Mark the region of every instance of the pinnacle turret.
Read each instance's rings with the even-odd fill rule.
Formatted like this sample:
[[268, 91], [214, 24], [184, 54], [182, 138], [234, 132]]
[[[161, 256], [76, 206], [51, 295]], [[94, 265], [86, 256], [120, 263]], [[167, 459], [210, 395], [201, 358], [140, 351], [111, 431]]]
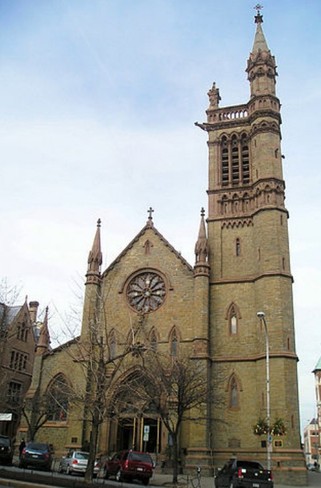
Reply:
[[101, 246], [100, 231], [101, 221], [102, 220], [98, 219], [96, 232], [93, 243], [92, 248], [89, 253], [88, 260], [88, 267], [86, 276], [87, 278], [87, 283], [98, 283], [100, 278], [100, 268], [102, 264], [102, 257]]
[[204, 215], [205, 217], [205, 211], [203, 207], [201, 210], [201, 219], [198, 237], [197, 241], [195, 245], [195, 259], [194, 274], [196, 275], [203, 274], [208, 275], [209, 271], [209, 267], [208, 260], [209, 249], [206, 229], [205, 220]]
[[251, 97], [263, 95], [275, 95], [275, 86], [277, 73], [275, 59], [272, 55], [269, 49], [262, 29], [263, 17], [260, 12], [260, 6], [257, 5], [258, 13], [255, 17], [256, 31], [252, 51], [248, 60], [247, 67], [248, 78], [251, 84]]
[[208, 242], [206, 233], [205, 220], [204, 218], [205, 212], [203, 207], [201, 210], [201, 219], [198, 237], [197, 241], [195, 245], [195, 249], [196, 263], [203, 263], [207, 262], [208, 252]]
[[36, 348], [36, 354], [38, 355], [42, 355], [49, 351], [50, 343], [50, 337], [48, 325], [48, 307], [46, 307], [45, 317], [42, 325], [40, 329], [40, 332], [37, 345]]

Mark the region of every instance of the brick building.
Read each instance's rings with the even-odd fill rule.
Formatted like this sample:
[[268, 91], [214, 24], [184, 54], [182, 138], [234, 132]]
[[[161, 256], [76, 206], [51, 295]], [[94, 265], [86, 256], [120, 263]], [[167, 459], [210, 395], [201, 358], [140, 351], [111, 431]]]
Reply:
[[[105, 354], [115, 358], [133, 336], [136, 342], [166, 351], [173, 356], [184, 354], [205, 364], [207, 373], [204, 379], [220, 402], [208, 401], [203, 421], [184, 423], [181, 435], [182, 458], [186, 470], [199, 465], [208, 472], [221, 465], [232, 455], [266, 461], [267, 441], [263, 426], [269, 399], [272, 434], [272, 465], [276, 478], [294, 484], [306, 484], [306, 472], [300, 438], [296, 356], [288, 230], [288, 212], [284, 205], [285, 191], [282, 169], [280, 102], [276, 95], [276, 64], [266, 42], [262, 27], [262, 16], [258, 8], [254, 43], [246, 67], [250, 88], [250, 100], [240, 105], [221, 107], [219, 90], [214, 83], [210, 90], [206, 122], [195, 124], [208, 134], [209, 160], [208, 203], [207, 217], [201, 212], [199, 236], [195, 236], [195, 262], [192, 267], [155, 227], [151, 210], [146, 224], [109, 267], [102, 272], [101, 225], [99, 220], [92, 248], [89, 253], [81, 336], [48, 353], [45, 339], [38, 346], [34, 374], [29, 396], [44, 392], [61, 393], [55, 410], [37, 437], [51, 441], [57, 452], [80, 447], [90, 439], [91, 431], [87, 406], [72, 405], [57, 386], [69, 384], [84, 392], [92, 380], [83, 374], [83, 364], [90, 361], [90, 356], [84, 352], [94, 326], [99, 325], [100, 344], [105, 344]], [[109, 452], [133, 446], [159, 454], [164, 453], [168, 444], [168, 435], [159, 417], [147, 408], [140, 411], [128, 410], [117, 416], [107, 415], [99, 431], [98, 450]], [[117, 394], [138, 366], [138, 359], [132, 356], [125, 359], [127, 370], [113, 376], [113, 381], [106, 394], [116, 408], [121, 399]], [[262, 324], [256, 314], [264, 310], [269, 337], [270, 395], [267, 399], [266, 362], [266, 340]]]
[[20, 306], [9, 306], [0, 302], [0, 387], [1, 391], [0, 404], [0, 434], [7, 435], [14, 438], [20, 419], [22, 402], [31, 382], [37, 336], [37, 316], [38, 302], [30, 302], [30, 306], [26, 302]]

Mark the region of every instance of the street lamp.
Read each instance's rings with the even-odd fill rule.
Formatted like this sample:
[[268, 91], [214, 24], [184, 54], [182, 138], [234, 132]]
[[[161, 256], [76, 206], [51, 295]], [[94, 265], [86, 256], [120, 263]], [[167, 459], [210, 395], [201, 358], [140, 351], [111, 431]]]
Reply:
[[265, 313], [262, 311], [257, 312], [257, 316], [264, 327], [266, 347], [266, 412], [268, 433], [267, 438], [267, 469], [270, 470], [271, 468], [271, 449], [272, 445], [271, 440], [270, 423], [271, 425], [270, 418], [270, 378], [269, 355], [269, 339], [266, 319], [265, 318]]

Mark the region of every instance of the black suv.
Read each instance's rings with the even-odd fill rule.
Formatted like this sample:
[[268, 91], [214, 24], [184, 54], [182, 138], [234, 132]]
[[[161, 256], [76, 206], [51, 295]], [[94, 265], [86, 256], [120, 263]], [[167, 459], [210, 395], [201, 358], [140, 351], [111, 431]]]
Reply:
[[3, 464], [12, 464], [13, 452], [12, 446], [10, 438], [6, 436], [0, 435], [0, 463]]
[[105, 466], [105, 477], [107, 480], [110, 476], [114, 476], [117, 481], [121, 481], [125, 480], [129, 481], [136, 480], [140, 480], [144, 485], [148, 485], [149, 481], [153, 474], [154, 463], [152, 457], [148, 453], [129, 450], [125, 450], [115, 454], [111, 459], [106, 461]]
[[42, 468], [48, 471], [52, 470], [51, 469], [52, 457], [52, 453], [51, 449], [49, 445], [45, 443], [29, 442], [26, 446], [22, 451], [19, 464], [19, 468], [27, 468], [28, 466], [36, 468]]

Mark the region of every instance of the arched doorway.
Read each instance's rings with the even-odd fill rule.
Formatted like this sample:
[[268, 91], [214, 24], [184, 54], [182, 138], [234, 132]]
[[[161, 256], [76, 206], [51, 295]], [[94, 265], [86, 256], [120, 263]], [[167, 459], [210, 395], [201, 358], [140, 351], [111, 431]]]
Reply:
[[[114, 389], [114, 393], [111, 400], [111, 415], [109, 427], [109, 438], [107, 443], [110, 451], [116, 451], [124, 449], [133, 449], [157, 454], [161, 452], [162, 426], [161, 419], [154, 406], [144, 397], [143, 392], [148, 380], [140, 374], [142, 373], [138, 371], [130, 374], [126, 379], [118, 382]], [[139, 382], [139, 388], [136, 387]]]

